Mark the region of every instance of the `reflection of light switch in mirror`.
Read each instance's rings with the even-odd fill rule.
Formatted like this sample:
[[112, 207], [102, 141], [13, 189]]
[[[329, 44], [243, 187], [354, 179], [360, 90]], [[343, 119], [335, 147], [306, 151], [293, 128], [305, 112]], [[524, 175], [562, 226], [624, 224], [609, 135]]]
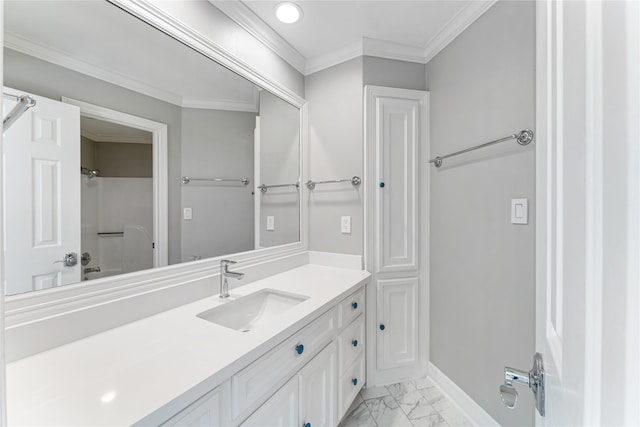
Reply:
[[341, 219], [341, 233], [344, 234], [350, 234], [351, 232], [351, 217], [349, 216], [342, 216]]
[[191, 220], [192, 218], [192, 208], [184, 208], [183, 213], [183, 219], [186, 220]]
[[268, 216], [266, 217], [267, 221], [267, 225], [266, 227], [267, 231], [274, 231], [275, 229], [275, 223], [274, 216]]
[[528, 224], [528, 199], [525, 198], [521, 199], [511, 199], [511, 224]]

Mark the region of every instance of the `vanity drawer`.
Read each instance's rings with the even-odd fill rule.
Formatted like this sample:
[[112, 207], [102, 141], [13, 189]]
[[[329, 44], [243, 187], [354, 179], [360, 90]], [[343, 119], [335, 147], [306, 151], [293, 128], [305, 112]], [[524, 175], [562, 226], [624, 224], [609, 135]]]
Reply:
[[340, 363], [339, 371], [342, 375], [346, 370], [361, 353], [362, 355], [365, 344], [364, 316], [360, 316], [339, 335], [339, 352]]
[[280, 344], [263, 356], [233, 376], [231, 381], [232, 389], [232, 416], [234, 420], [248, 409], [267, 397], [269, 393], [314, 356], [317, 352], [321, 350], [334, 335], [337, 329], [337, 312], [335, 307], [317, 319]]
[[365, 307], [364, 288], [360, 288], [359, 290], [346, 298], [339, 304], [340, 316], [340, 320], [339, 327], [341, 328], [350, 324], [352, 320], [356, 318], [359, 314], [364, 313]]
[[339, 420], [343, 417], [345, 413], [362, 387], [365, 382], [364, 361], [364, 355], [360, 355], [341, 377], [339, 384], [339, 409], [338, 407]]

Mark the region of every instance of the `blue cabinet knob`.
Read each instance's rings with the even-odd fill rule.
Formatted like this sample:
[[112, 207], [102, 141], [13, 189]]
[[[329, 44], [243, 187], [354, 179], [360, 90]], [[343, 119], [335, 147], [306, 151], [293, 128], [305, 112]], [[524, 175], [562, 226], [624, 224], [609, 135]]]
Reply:
[[381, 187], [379, 188], [384, 188], [385, 187], [385, 183], [384, 182], [380, 182], [379, 186]]
[[355, 338], [353, 341], [352, 339], [352, 343], [353, 347], [357, 347], [358, 346], [358, 342]]
[[304, 424], [303, 427], [311, 427], [311, 424], [308, 422]]
[[381, 331], [385, 330], [385, 326], [384, 324], [380, 324], [379, 328]]
[[358, 305], [357, 302], [352, 302], [352, 307], [354, 310], [357, 309]]
[[296, 351], [298, 355], [302, 354], [304, 350], [304, 346], [302, 344], [298, 344], [295, 348]]
[[356, 386], [358, 382], [357, 378], [354, 377], [352, 380], [353, 385]]

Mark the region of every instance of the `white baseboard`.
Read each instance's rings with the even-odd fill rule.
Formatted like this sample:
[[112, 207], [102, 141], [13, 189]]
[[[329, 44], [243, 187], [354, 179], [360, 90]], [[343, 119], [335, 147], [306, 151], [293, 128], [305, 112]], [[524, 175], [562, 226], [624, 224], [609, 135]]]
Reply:
[[314, 264], [332, 267], [360, 270], [363, 270], [362, 260], [362, 256], [356, 255], [345, 254], [313, 251], [309, 251], [309, 263]]
[[465, 415], [475, 426], [483, 426], [500, 427], [500, 424], [494, 419], [479, 405], [454, 382], [433, 364], [429, 361], [428, 368], [428, 375], [432, 380], [444, 393]]

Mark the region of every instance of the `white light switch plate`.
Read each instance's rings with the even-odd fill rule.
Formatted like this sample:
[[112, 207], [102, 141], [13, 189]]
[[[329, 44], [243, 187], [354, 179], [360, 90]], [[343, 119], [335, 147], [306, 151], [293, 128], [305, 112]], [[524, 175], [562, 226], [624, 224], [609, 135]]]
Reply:
[[192, 218], [192, 208], [187, 208], [186, 206], [183, 210], [183, 219], [186, 220], [191, 220]]
[[520, 199], [511, 199], [511, 224], [528, 224], [528, 199], [524, 198]]
[[267, 231], [274, 231], [275, 229], [275, 221], [274, 216], [267, 216], [266, 219], [267, 224], [266, 227]]
[[349, 216], [342, 216], [341, 219], [341, 233], [344, 234], [350, 234], [351, 232], [351, 217]]

